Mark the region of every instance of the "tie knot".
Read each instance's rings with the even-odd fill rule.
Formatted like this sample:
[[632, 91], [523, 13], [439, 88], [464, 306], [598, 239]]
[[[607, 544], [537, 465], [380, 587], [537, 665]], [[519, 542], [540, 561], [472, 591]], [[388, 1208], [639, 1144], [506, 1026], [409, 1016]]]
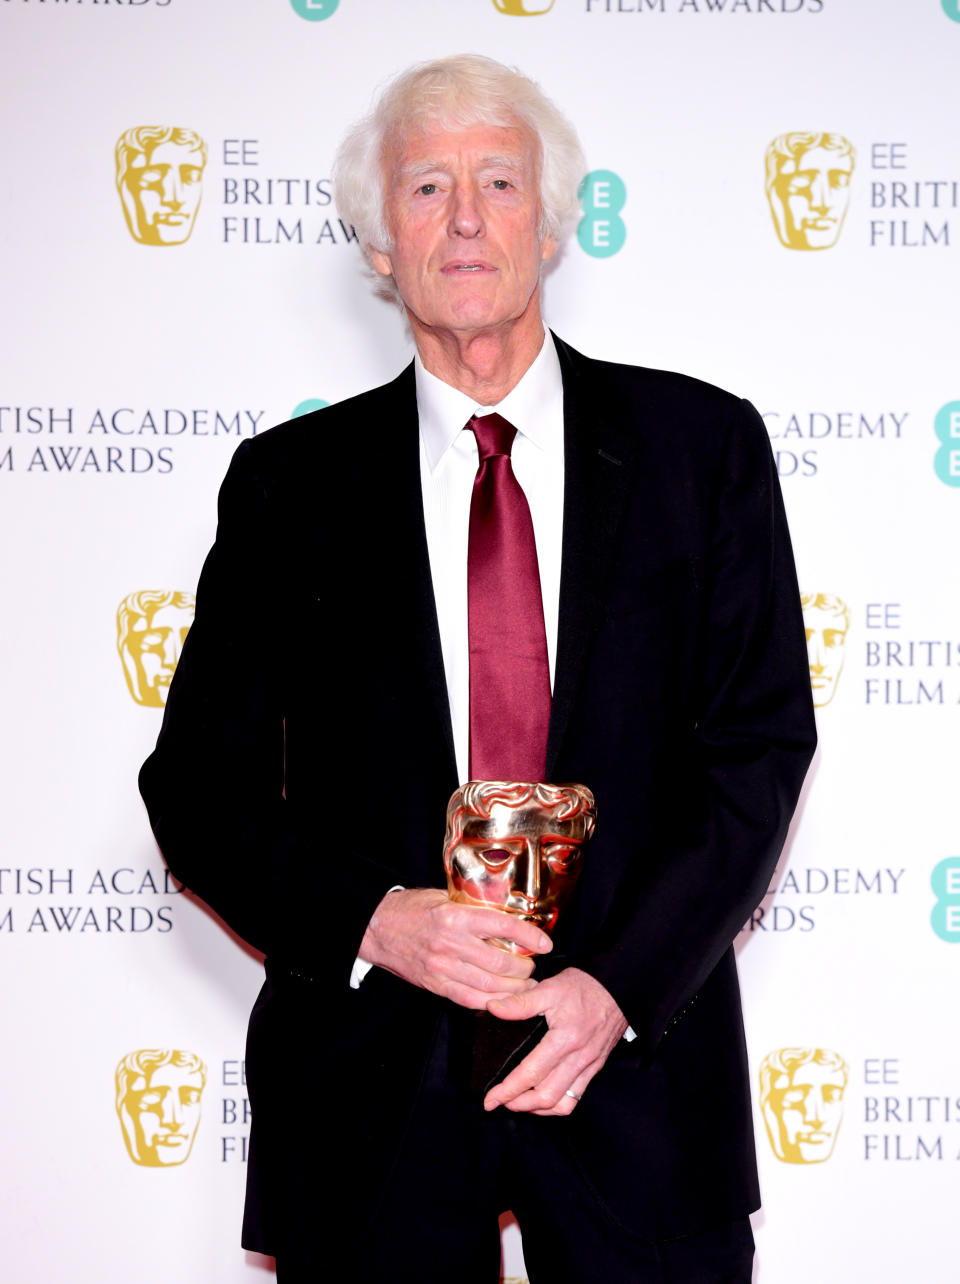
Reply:
[[495, 413], [483, 416], [473, 416], [467, 426], [474, 432], [478, 444], [480, 463], [494, 456], [501, 455], [509, 456], [517, 429], [499, 414]]

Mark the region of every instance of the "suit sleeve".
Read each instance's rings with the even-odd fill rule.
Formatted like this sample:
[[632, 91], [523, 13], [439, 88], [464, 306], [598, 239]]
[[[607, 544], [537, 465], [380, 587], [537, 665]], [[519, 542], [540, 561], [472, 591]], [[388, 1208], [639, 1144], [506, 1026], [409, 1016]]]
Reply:
[[305, 682], [313, 665], [297, 619], [295, 586], [290, 585], [280, 520], [247, 442], [237, 450], [220, 493], [217, 539], [205, 562], [198, 587], [196, 614], [173, 679], [157, 746], [140, 771], [140, 786], [156, 839], [172, 872], [252, 945], [294, 967], [346, 985], [368, 919], [398, 873], [357, 852], [343, 850], [343, 838], [330, 826], [336, 807], [296, 808], [284, 797], [285, 686], [294, 678]]
[[781, 494], [767, 434], [757, 412], [747, 403], [739, 403], [729, 423], [710, 522], [709, 554], [693, 704], [695, 718], [690, 781], [685, 781], [682, 805], [674, 808], [663, 846], [649, 873], [639, 880], [632, 907], [611, 938], [581, 964], [613, 993], [639, 1039], [634, 1048], [651, 1054], [669, 1026], [690, 1004], [768, 888], [817, 741], [797, 580]]

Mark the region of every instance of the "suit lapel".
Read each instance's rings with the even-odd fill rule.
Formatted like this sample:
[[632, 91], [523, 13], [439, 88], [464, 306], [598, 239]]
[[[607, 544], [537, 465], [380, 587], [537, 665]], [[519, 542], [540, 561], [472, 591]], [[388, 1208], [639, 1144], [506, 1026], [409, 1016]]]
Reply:
[[547, 777], [550, 781], [582, 680], [594, 636], [601, 620], [617, 552], [625, 509], [631, 493], [639, 454], [639, 435], [624, 422], [625, 408], [611, 405], [608, 391], [592, 377], [591, 363], [554, 336], [562, 370], [564, 394], [564, 435], [565, 469], [563, 534], [557, 656], [547, 754]]

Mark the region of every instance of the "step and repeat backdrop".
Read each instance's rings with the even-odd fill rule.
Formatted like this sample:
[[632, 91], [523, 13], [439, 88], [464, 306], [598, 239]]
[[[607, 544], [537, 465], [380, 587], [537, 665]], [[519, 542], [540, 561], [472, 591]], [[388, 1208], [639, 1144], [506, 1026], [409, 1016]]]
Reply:
[[[464, 51], [487, 53], [533, 74], [579, 126], [589, 164], [579, 228], [545, 282], [545, 314], [559, 334], [591, 355], [690, 372], [753, 399], [768, 426], [795, 538], [821, 744], [782, 865], [739, 939], [765, 1208], [755, 1219], [762, 1284], [848, 1279], [956, 1281], [954, 1222], [960, 1166], [960, 1050], [955, 1017], [960, 968], [960, 835], [956, 823], [960, 632], [956, 571], [960, 500], [958, 0], [193, 0], [0, 0], [0, 61], [5, 109], [0, 410], [2, 784], [0, 882], [4, 1278], [13, 1281], [258, 1284], [273, 1264], [238, 1248], [250, 1116], [244, 1077], [245, 1020], [262, 978], [261, 961], [179, 888], [158, 857], [136, 789], [136, 770], [155, 740], [171, 675], [191, 621], [198, 569], [214, 534], [216, 489], [236, 444], [278, 422], [391, 378], [412, 355], [401, 315], [369, 288], [354, 235], [331, 199], [331, 158], [345, 128], [367, 109], [375, 86], [412, 61]], [[324, 1163], [324, 1114], [337, 1106], [313, 1094], [309, 1066], [290, 1066], [290, 1086], [302, 1102], [303, 1163]], [[524, 1278], [519, 1231], [504, 1228], [504, 1277]], [[253, 602], [236, 602], [236, 646], [243, 648]], [[703, 1048], [703, 1091], [710, 1092], [710, 1048]]]

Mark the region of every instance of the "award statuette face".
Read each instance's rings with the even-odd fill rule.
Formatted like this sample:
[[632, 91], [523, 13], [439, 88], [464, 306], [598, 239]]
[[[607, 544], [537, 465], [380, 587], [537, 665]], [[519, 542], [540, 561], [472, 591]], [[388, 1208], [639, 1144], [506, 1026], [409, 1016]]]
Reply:
[[[449, 896], [454, 901], [497, 909], [532, 923], [549, 933], [575, 886], [581, 870], [585, 846], [594, 831], [596, 811], [594, 797], [585, 786], [501, 781], [470, 781], [455, 792], [448, 805], [444, 857]], [[480, 1097], [510, 1072], [546, 1033], [547, 1025], [543, 1016], [520, 1021], [503, 1021], [486, 1012], [474, 1012], [468, 1079], [471, 1092]], [[515, 953], [525, 953], [507, 936], [490, 939], [490, 943]]]
[[[444, 859], [449, 895], [453, 901], [499, 909], [551, 931], [562, 907], [574, 889], [581, 870], [584, 848], [594, 831], [596, 810], [592, 793], [582, 785], [553, 785], [526, 782], [472, 781], [456, 791], [448, 804]], [[516, 953], [524, 953], [507, 937], [490, 939], [492, 943]]]

